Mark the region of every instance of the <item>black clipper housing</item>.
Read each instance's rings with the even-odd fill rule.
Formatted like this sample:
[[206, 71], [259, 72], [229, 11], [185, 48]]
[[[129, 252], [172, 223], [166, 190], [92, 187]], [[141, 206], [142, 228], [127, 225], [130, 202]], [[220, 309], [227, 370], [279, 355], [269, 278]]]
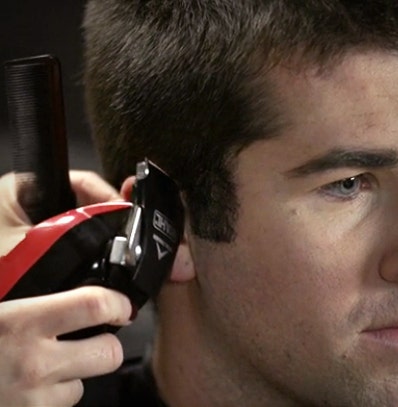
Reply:
[[126, 293], [129, 297], [134, 299], [134, 304], [140, 308], [148, 298], [157, 294], [161, 285], [171, 270], [183, 231], [184, 216], [178, 187], [173, 180], [160, 169], [148, 160], [137, 163], [136, 182], [133, 188], [133, 207], [128, 217], [124, 232], [114, 237], [112, 241], [106, 263], [109, 270], [108, 286]]

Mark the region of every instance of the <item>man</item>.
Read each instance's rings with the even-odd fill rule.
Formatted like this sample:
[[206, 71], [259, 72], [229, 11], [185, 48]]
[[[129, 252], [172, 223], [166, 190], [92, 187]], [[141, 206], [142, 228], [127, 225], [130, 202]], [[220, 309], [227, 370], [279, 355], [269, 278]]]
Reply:
[[[102, 154], [106, 176], [115, 185], [128, 189], [123, 180], [134, 170], [135, 162], [146, 156], [170, 173], [179, 183], [186, 210], [186, 229], [171, 275], [157, 297], [158, 325], [150, 365], [154, 380], [151, 397], [170, 407], [273, 406], [393, 407], [398, 405], [398, 207], [398, 115], [398, 5], [393, 1], [234, 1], [220, 0], [208, 2], [184, 1], [90, 0], [85, 17], [87, 101], [95, 139]], [[125, 385], [120, 398], [132, 405], [139, 405], [136, 391]]]
[[170, 279], [157, 298], [159, 320], [151, 367], [160, 397], [169, 407], [260, 406], [398, 406], [398, 170], [398, 4], [394, 1], [220, 1], [90, 1], [85, 18], [87, 100], [95, 139], [102, 155], [106, 176], [117, 187], [132, 170], [135, 162], [146, 156], [170, 173], [181, 187], [186, 210], [186, 231]]

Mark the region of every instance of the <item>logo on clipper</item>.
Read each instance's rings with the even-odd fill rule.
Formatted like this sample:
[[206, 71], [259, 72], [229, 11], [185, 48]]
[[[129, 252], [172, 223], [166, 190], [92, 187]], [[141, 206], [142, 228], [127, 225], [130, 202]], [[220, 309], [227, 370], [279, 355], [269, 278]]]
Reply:
[[[169, 219], [157, 210], [154, 210], [153, 223], [154, 228], [160, 232], [174, 243], [177, 241], [177, 233], [175, 229]], [[173, 252], [172, 247], [159, 236], [154, 233], [153, 238], [156, 244], [158, 256], [158, 260], [160, 260], [168, 254]]]
[[160, 212], [157, 210], [154, 211], [153, 222], [153, 226], [167, 237], [174, 242], [178, 241], [177, 240], [177, 233], [170, 220]]

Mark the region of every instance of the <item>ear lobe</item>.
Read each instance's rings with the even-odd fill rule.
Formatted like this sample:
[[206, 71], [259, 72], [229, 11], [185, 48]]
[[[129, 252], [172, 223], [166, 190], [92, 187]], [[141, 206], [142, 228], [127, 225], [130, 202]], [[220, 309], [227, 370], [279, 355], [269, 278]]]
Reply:
[[126, 178], [123, 183], [120, 190], [120, 193], [123, 199], [130, 202], [132, 193], [133, 186], [135, 183], [136, 178], [135, 176], [131, 176], [127, 178]]
[[190, 247], [185, 236], [184, 236], [179, 246], [173, 266], [171, 274], [169, 278], [170, 281], [176, 283], [182, 283], [187, 282], [195, 278], [196, 273]]

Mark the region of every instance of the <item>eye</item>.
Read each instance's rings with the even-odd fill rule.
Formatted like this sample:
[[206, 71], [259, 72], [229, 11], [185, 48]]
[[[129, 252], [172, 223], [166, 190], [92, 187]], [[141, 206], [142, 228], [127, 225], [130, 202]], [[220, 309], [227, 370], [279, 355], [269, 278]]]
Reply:
[[370, 174], [360, 174], [360, 175], [340, 180], [326, 185], [320, 188], [320, 192], [330, 197], [342, 200], [348, 200], [355, 199], [359, 194], [365, 190], [371, 189], [372, 185], [372, 180]]

